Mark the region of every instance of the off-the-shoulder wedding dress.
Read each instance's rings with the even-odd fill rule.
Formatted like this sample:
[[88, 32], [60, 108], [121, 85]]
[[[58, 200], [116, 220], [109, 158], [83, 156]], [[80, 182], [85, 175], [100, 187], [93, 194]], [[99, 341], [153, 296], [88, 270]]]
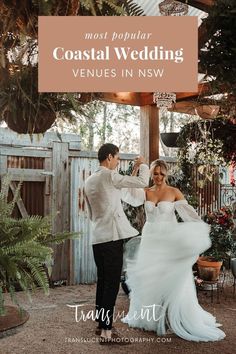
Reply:
[[[184, 200], [174, 202], [162, 201], [156, 205], [150, 201], [145, 201], [146, 221], [142, 234], [141, 242], [136, 259], [128, 263], [127, 270], [128, 278], [127, 282], [130, 289], [130, 303], [129, 312], [123, 320], [128, 326], [154, 331], [159, 335], [165, 335], [168, 328], [181, 338], [192, 341], [218, 341], [225, 337], [224, 332], [217, 327], [221, 326], [216, 323], [215, 317], [203, 309], [198, 303], [192, 270], [192, 266], [196, 262], [198, 255], [210, 247], [209, 226], [201, 221], [194, 209]], [[140, 205], [138, 200], [131, 196], [122, 198], [134, 205]], [[175, 209], [185, 222], [178, 223], [175, 214]]]

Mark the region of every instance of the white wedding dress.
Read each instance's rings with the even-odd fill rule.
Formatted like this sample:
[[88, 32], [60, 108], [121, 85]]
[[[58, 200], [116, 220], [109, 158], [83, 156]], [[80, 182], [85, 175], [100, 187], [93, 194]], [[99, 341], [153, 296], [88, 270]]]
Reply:
[[[122, 321], [126, 323], [131, 327], [140, 328], [150, 331], [154, 331], [159, 335], [165, 335], [168, 328], [182, 339], [193, 341], [218, 341], [225, 337], [224, 332], [218, 328], [220, 326], [211, 314], [202, 309], [198, 302], [192, 271], [192, 265], [196, 262], [198, 255], [210, 247], [209, 226], [201, 221], [194, 209], [184, 200], [174, 202], [162, 201], [157, 205], [149, 201], [145, 201], [146, 221], [143, 229], [140, 246], [135, 260], [129, 261], [127, 267], [128, 285], [130, 289], [130, 305], [128, 313]], [[137, 206], [141, 203], [131, 196], [122, 199]], [[176, 222], [175, 209], [181, 217], [185, 222]]]

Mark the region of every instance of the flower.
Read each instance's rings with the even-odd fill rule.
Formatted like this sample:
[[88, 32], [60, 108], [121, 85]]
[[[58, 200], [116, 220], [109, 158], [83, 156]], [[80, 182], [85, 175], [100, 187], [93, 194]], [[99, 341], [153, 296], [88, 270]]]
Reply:
[[217, 260], [221, 260], [228, 257], [236, 251], [236, 245], [232, 237], [232, 233], [235, 227], [233, 219], [233, 213], [231, 207], [223, 207], [216, 211], [211, 212], [204, 216], [204, 221], [211, 225], [210, 236], [212, 244], [210, 248], [202, 255], [206, 256], [210, 256]]

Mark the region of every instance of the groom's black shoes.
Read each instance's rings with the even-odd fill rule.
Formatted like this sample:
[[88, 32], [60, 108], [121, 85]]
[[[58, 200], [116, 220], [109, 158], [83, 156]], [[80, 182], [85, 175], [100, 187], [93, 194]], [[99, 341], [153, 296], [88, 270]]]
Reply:
[[[101, 335], [102, 329], [99, 327], [97, 327], [95, 331], [95, 334], [100, 336]], [[112, 333], [115, 334], [116, 333], [117, 334], [118, 333], [116, 329], [116, 328], [113, 327], [112, 329]]]
[[97, 327], [95, 331], [95, 334], [100, 336], [101, 334], [102, 329], [98, 327]]

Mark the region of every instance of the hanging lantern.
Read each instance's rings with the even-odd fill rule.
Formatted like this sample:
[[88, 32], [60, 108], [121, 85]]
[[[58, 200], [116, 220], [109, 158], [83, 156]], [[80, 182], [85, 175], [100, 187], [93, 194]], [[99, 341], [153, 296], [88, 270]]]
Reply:
[[158, 92], [154, 92], [153, 95], [153, 101], [161, 111], [166, 111], [170, 108], [172, 108], [172, 106], [176, 101], [176, 94], [174, 93]]
[[[188, 11], [188, 5], [172, 0], [165, 0], [159, 4], [159, 6], [160, 14], [164, 16], [180, 16], [187, 15]], [[153, 97], [153, 102], [156, 103], [157, 107], [159, 107], [162, 112], [167, 110], [172, 107], [172, 106], [176, 101], [176, 94], [174, 93], [168, 93], [154, 92]]]

